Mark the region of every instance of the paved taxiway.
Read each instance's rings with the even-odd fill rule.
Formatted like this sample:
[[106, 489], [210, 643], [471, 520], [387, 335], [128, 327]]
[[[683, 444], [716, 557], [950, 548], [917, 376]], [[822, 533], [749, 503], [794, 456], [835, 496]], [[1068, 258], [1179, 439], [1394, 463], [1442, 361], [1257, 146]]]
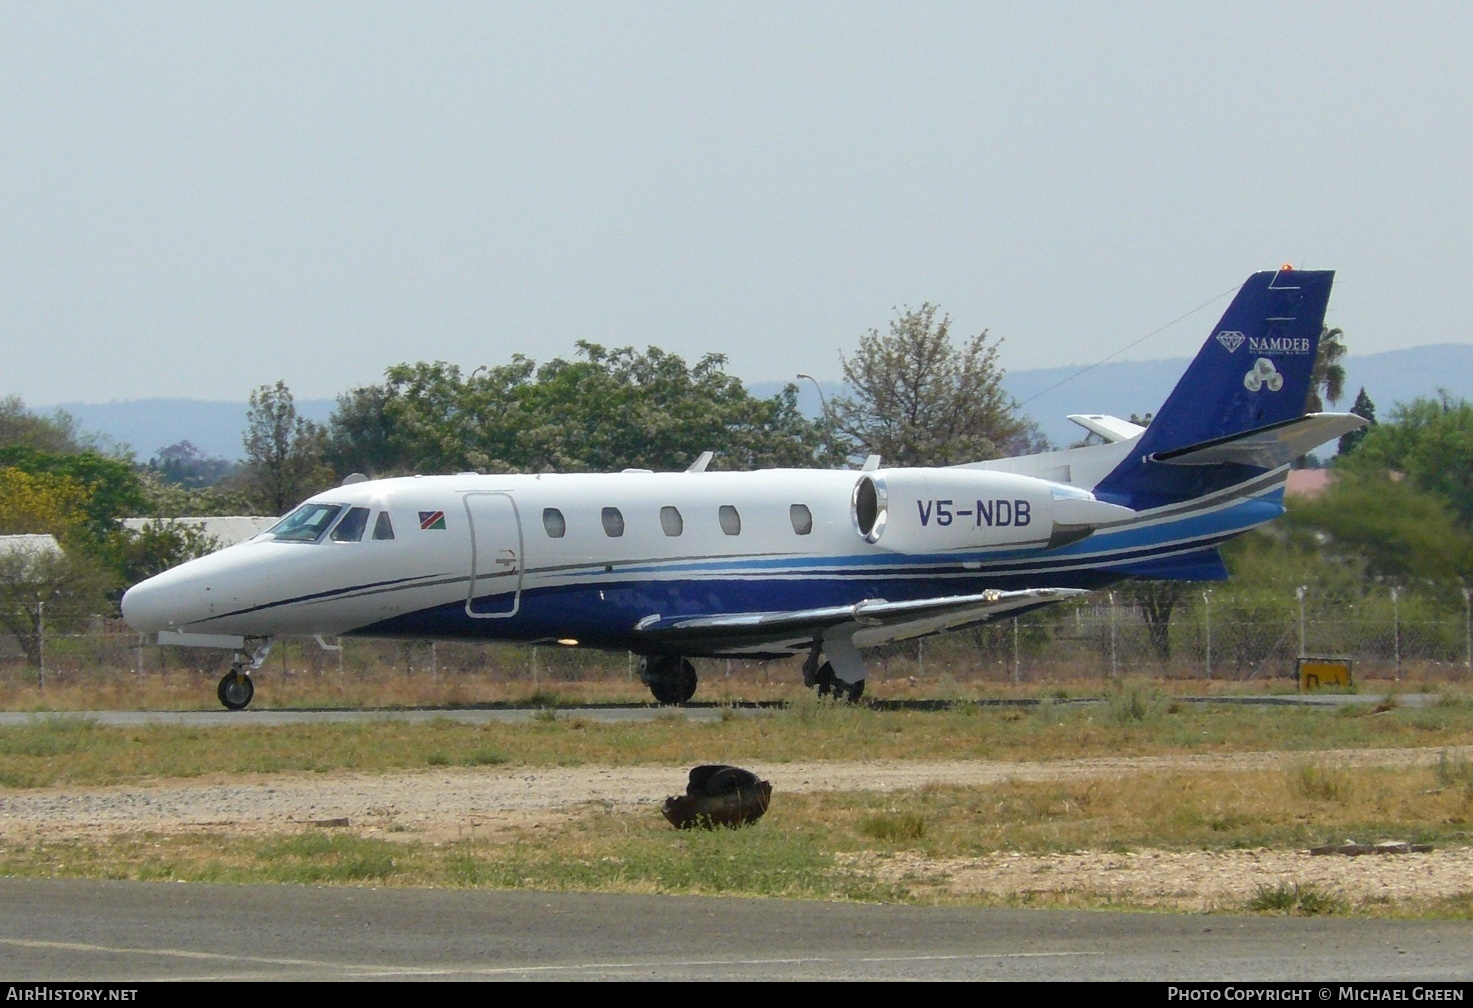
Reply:
[[1473, 922], [1393, 921], [912, 907], [718, 898], [129, 882], [0, 879], [0, 978], [9, 983], [49, 981], [438, 980], [838, 980], [1473, 981]]
[[[0, 727], [20, 725], [54, 718], [82, 718], [104, 726], [131, 727], [144, 725], [175, 724], [196, 727], [256, 725], [267, 726], [307, 723], [355, 723], [374, 720], [418, 722], [446, 719], [468, 723], [525, 722], [547, 714], [543, 708], [524, 706], [388, 709], [272, 709], [254, 706], [243, 711], [211, 710], [169, 711], [92, 711], [0, 712]], [[735, 704], [695, 703], [673, 708], [647, 704], [605, 704], [555, 710], [559, 717], [579, 717], [597, 721], [643, 721], [673, 717], [694, 721], [712, 721], [734, 716], [762, 716], [782, 710], [784, 704], [777, 702]], [[1358, 694], [1278, 694], [1249, 696], [1173, 698], [1182, 703], [1263, 706], [1336, 706], [1377, 704], [1385, 698]], [[878, 709], [926, 711], [956, 707], [952, 701], [878, 701], [870, 704]], [[977, 707], [1035, 707], [1042, 701], [1031, 699], [977, 701]], [[1396, 697], [1399, 704], [1416, 707], [1437, 700], [1434, 694], [1409, 694]], [[1076, 698], [1049, 702], [1087, 705], [1104, 702], [1094, 698]]]

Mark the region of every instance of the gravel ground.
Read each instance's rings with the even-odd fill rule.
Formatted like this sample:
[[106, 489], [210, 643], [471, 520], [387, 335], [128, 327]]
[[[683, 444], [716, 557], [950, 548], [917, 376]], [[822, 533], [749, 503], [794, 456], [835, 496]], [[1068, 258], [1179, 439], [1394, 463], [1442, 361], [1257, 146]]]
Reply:
[[[684, 791], [686, 768], [580, 768], [537, 769], [457, 768], [378, 774], [293, 774], [136, 784], [114, 787], [0, 791], [0, 841], [15, 843], [149, 831], [176, 832], [203, 829], [272, 834], [315, 823], [407, 832], [418, 839], [455, 838], [472, 828], [489, 837], [503, 828], [556, 825], [592, 803], [655, 811], [666, 796]], [[1264, 885], [1313, 883], [1354, 900], [1424, 900], [1473, 892], [1473, 847], [1398, 855], [1312, 856], [1306, 851], [1076, 853], [1044, 856], [1005, 854], [946, 862], [902, 855], [864, 860], [884, 877], [942, 891], [1015, 897], [1036, 893], [1089, 893], [1128, 897], [1134, 903], [1186, 910], [1239, 906]], [[1144, 772], [1200, 773], [1295, 767], [1307, 757], [1302, 753], [1252, 753], [1235, 755], [1085, 759], [1042, 763], [988, 762], [835, 762], [744, 765], [772, 783], [775, 795], [817, 791], [909, 789], [932, 783], [965, 785], [1120, 776]], [[1319, 751], [1314, 760], [1340, 767], [1431, 765], [1439, 759], [1439, 748]], [[1460, 752], [1473, 759], [1473, 746]]]

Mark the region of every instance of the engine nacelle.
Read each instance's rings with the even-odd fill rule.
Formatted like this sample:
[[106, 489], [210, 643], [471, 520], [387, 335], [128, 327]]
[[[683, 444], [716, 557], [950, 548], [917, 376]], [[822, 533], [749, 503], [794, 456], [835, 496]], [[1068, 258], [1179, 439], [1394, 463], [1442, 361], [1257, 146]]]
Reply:
[[861, 476], [852, 492], [851, 515], [856, 534], [883, 548], [903, 553], [925, 553], [1025, 545], [1046, 545], [1053, 549], [1086, 537], [1102, 524], [1122, 521], [1135, 515], [1130, 509], [1102, 502], [1080, 487], [1000, 471], [950, 468], [883, 470]]

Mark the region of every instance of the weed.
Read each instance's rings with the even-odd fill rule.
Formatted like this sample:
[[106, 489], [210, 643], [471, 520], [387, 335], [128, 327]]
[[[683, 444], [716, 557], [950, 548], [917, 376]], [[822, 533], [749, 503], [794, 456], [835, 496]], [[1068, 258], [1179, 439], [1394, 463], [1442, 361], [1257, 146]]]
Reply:
[[531, 716], [533, 721], [546, 724], [555, 723], [560, 719], [557, 711], [550, 707], [542, 707], [535, 711]]
[[1248, 911], [1286, 914], [1300, 916], [1323, 916], [1346, 913], [1349, 908], [1348, 902], [1338, 893], [1324, 889], [1314, 883], [1296, 883], [1280, 882], [1276, 886], [1258, 885], [1255, 895], [1245, 904]]
[[473, 751], [465, 757], [463, 763], [467, 766], [476, 766], [499, 765], [511, 762], [511, 756], [505, 752], [498, 749], [481, 748]]
[[1331, 768], [1312, 762], [1305, 762], [1290, 772], [1291, 791], [1302, 797], [1320, 801], [1342, 802], [1348, 800], [1353, 791], [1353, 782], [1349, 774], [1342, 770]]
[[1473, 801], [1473, 763], [1459, 753], [1444, 749], [1440, 752], [1435, 774], [1438, 784], [1445, 788], [1460, 788], [1468, 800]]
[[888, 843], [897, 843], [914, 842], [923, 838], [926, 832], [926, 821], [920, 814], [885, 812], [866, 817], [859, 824], [859, 831], [862, 835]]
[[1154, 714], [1159, 706], [1159, 697], [1145, 685], [1137, 682], [1122, 683], [1119, 688], [1113, 691], [1107, 703], [1107, 719], [1115, 725], [1126, 726], [1144, 723]]
[[351, 836], [330, 836], [316, 831], [261, 845], [259, 857], [266, 875], [274, 881], [308, 884], [330, 882], [342, 883], [386, 879], [396, 874], [398, 847], [390, 842]]

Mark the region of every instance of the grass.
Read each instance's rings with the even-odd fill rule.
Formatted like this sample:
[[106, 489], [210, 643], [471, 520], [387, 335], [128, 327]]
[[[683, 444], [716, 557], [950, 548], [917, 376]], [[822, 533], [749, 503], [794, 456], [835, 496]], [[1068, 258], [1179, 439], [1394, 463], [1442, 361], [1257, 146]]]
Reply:
[[[696, 894], [914, 903], [1016, 903], [1018, 898], [952, 890], [928, 868], [911, 878], [884, 874], [879, 867], [904, 857], [935, 866], [1001, 854], [1050, 858], [1081, 851], [1298, 851], [1333, 838], [1396, 838], [1444, 847], [1467, 845], [1473, 802], [1459, 789], [1437, 788], [1440, 766], [1361, 770], [1353, 794], [1329, 804], [1300, 794], [1294, 777], [1281, 771], [1185, 775], [1157, 773], [1074, 781], [1008, 782], [982, 787], [927, 786], [904, 792], [820, 792], [776, 795], [767, 817], [740, 830], [673, 831], [654, 809], [590, 805], [555, 826], [536, 820], [492, 830], [470, 826], [456, 839], [442, 841], [371, 819], [342, 828], [305, 826], [268, 838], [213, 828], [56, 841], [0, 843], [0, 875], [274, 883], [516, 888], [543, 890]], [[1473, 887], [1426, 904], [1349, 896], [1312, 883], [1265, 881], [1238, 909], [1267, 913], [1473, 916]], [[1159, 906], [1117, 891], [1103, 875], [1096, 889], [1051, 890], [1043, 884], [1025, 894], [1024, 904], [1126, 908]]]
[[[1180, 704], [1148, 687], [1126, 687], [1099, 704], [1046, 703], [1030, 708], [956, 704], [934, 711], [890, 711], [804, 700], [770, 712], [695, 722], [676, 711], [647, 722], [601, 723], [552, 708], [522, 724], [378, 721], [266, 728], [253, 726], [108, 728], [82, 717], [54, 717], [0, 730], [0, 787], [90, 786], [167, 779], [346, 770], [366, 772], [437, 767], [631, 766], [836, 760], [1053, 760], [1086, 757], [1286, 751], [1298, 754], [1285, 771], [1117, 774], [1056, 781], [1007, 781], [984, 787], [927, 786], [901, 792], [776, 793], [769, 815], [745, 830], [674, 832], [654, 810], [588, 806], [569, 820], [476, 832], [445, 842], [373, 819], [344, 828], [301, 827], [265, 838], [209, 828], [55, 841], [0, 841], [0, 873], [9, 875], [357, 885], [470, 886], [913, 902], [986, 902], [996, 897], [959, 894], [929, 876], [898, 880], [875, 866], [911, 855], [933, 864], [1005, 854], [1048, 857], [1074, 852], [1296, 850], [1349, 838], [1467, 846], [1473, 817], [1473, 764], [1460, 748], [1473, 744], [1473, 705], [1455, 694], [1430, 707], [1392, 706], [1382, 712]], [[1473, 889], [1419, 904], [1366, 902], [1306, 883], [1272, 882], [1238, 908], [1261, 913], [1473, 916]], [[1436, 764], [1412, 768], [1350, 768], [1315, 755], [1330, 749], [1400, 747], [1441, 748]], [[1077, 892], [1037, 891], [1020, 898], [1028, 905], [1134, 906], [1130, 897], [1103, 888]]]
[[1349, 903], [1343, 896], [1310, 883], [1305, 884], [1282, 882], [1274, 886], [1260, 885], [1254, 897], [1248, 901], [1246, 908], [1250, 911], [1300, 916], [1317, 916], [1343, 914], [1349, 909]]
[[[545, 707], [524, 723], [469, 724], [445, 718], [417, 724], [388, 720], [256, 728], [245, 716], [238, 727], [105, 727], [83, 717], [63, 716], [0, 729], [0, 786], [14, 788], [122, 783], [139, 780], [248, 773], [363, 771], [472, 766], [693, 765], [721, 752], [723, 762], [841, 760], [1044, 760], [1125, 755], [1164, 755], [1278, 750], [1305, 754], [1297, 774], [1306, 795], [1328, 800], [1349, 782], [1312, 760], [1314, 752], [1343, 748], [1452, 747], [1473, 744], [1473, 705], [1439, 705], [1431, 722], [1426, 709], [1401, 706], [1376, 715], [1360, 710], [1355, 717], [1313, 708], [1170, 704], [1153, 700], [1127, 701], [1123, 717], [1112, 704], [1043, 703], [1033, 708], [958, 706], [932, 711], [885, 711], [805, 699], [779, 710], [694, 723], [677, 710], [647, 722], [599, 722]], [[1471, 775], [1463, 770], [1448, 769], [1463, 782]]]

